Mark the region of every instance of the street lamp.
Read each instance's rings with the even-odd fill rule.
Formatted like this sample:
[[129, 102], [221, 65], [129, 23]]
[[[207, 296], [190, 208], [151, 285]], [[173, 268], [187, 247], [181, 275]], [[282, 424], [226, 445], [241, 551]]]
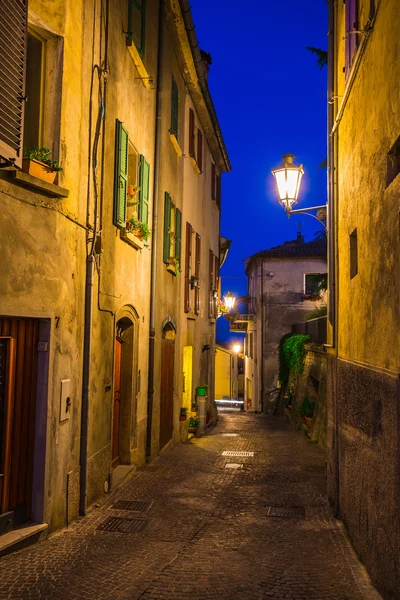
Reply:
[[241, 345], [238, 343], [234, 343], [232, 347], [233, 351], [235, 354], [239, 354], [239, 353], [241, 349]]
[[224, 295], [225, 306], [228, 311], [232, 310], [233, 309], [235, 304], [236, 298], [232, 292], [230, 291], [229, 290], [225, 296]]
[[[297, 166], [293, 163], [294, 155], [289, 153], [282, 157], [283, 164], [276, 169], [271, 169], [276, 181], [280, 202], [290, 218], [290, 214], [301, 213], [311, 216], [317, 220], [326, 228], [323, 222], [326, 217], [326, 204], [324, 205], [293, 210], [293, 206], [298, 200], [298, 196], [302, 177], [304, 173], [303, 165]], [[309, 213], [310, 210], [318, 210], [316, 215]]]
[[297, 203], [301, 180], [304, 173], [302, 165], [297, 166], [293, 163], [294, 155], [287, 152], [282, 158], [282, 165], [276, 169], [272, 170], [277, 185], [280, 202], [287, 213], [292, 212], [292, 206]]

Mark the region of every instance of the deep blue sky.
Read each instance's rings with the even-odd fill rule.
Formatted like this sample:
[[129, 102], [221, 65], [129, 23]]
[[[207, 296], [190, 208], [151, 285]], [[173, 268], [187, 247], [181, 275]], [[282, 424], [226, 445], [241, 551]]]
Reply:
[[[192, 12], [200, 47], [212, 55], [209, 84], [232, 166], [232, 172], [223, 176], [223, 204], [221, 234], [233, 240], [229, 256], [221, 272], [223, 293], [230, 289], [239, 295], [246, 295], [246, 283], [243, 259], [260, 250], [272, 247], [295, 238], [300, 223], [306, 240], [312, 239], [319, 226], [311, 217], [302, 216], [287, 218], [277, 199], [271, 168], [279, 165], [283, 154], [289, 151], [297, 156], [294, 162], [303, 164], [305, 170], [297, 208], [326, 203], [326, 170], [317, 168], [326, 156], [326, 67], [321, 72], [316, 66], [316, 57], [304, 48], [310, 46], [327, 49], [327, 12], [325, 0], [287, 0], [281, 3], [268, 0], [243, 1], [235, 0], [191, 0]], [[227, 333], [227, 322], [221, 317], [218, 321], [217, 337], [221, 339], [234, 339], [235, 335]]]

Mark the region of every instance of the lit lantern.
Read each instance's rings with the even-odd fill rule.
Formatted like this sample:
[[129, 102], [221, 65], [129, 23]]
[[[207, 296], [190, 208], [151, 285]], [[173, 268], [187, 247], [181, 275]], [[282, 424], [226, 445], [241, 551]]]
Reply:
[[228, 291], [226, 295], [224, 297], [225, 306], [228, 311], [232, 310], [233, 309], [235, 304], [236, 298], [231, 291]]
[[293, 159], [296, 157], [292, 154], [285, 154], [282, 158], [282, 165], [276, 169], [271, 170], [275, 178], [278, 190], [280, 202], [288, 214], [291, 212], [293, 206], [297, 201], [302, 177], [304, 173], [303, 166], [297, 166], [293, 164]]
[[234, 353], [237, 354], [239, 353], [241, 349], [241, 345], [237, 343], [236, 343], [234, 344], [233, 344], [232, 348]]

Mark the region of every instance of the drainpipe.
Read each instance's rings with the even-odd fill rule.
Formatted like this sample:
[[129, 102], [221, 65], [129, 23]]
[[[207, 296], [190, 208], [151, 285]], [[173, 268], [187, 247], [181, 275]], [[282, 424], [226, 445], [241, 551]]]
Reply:
[[153, 207], [152, 218], [151, 276], [150, 293], [149, 339], [148, 388], [147, 419], [146, 446], [146, 454], [149, 458], [151, 454], [152, 422], [154, 390], [154, 369], [155, 347], [155, 315], [156, 283], [157, 250], [158, 240], [158, 206], [160, 187], [159, 176], [161, 152], [161, 126], [162, 104], [162, 83], [164, 59], [163, 47], [164, 45], [164, 32], [165, 28], [164, 19], [164, 0], [160, 0], [158, 24], [159, 28], [158, 37], [157, 74], [156, 84], [157, 88], [156, 99], [155, 140], [154, 173]]

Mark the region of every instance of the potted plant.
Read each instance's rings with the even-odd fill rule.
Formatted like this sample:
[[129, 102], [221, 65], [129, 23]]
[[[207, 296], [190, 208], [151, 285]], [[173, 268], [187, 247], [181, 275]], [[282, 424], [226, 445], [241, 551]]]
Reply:
[[130, 197], [134, 197], [141, 188], [137, 186], [132, 185], [128, 185], [127, 188], [127, 195]]
[[209, 387], [205, 384], [201, 385], [199, 385], [196, 389], [196, 395], [201, 396], [206, 396], [207, 392], [207, 387]]
[[131, 232], [137, 237], [142, 240], [147, 241], [151, 234], [151, 231], [146, 223], [139, 221], [133, 214], [126, 223], [126, 229]]
[[182, 421], [186, 421], [187, 417], [187, 413], [188, 409], [185, 407], [181, 407], [180, 412], [180, 416], [179, 420]]
[[191, 289], [198, 287], [198, 277], [197, 277], [194, 275], [192, 275], [190, 279], [190, 285]]
[[200, 424], [200, 419], [196, 416], [191, 416], [189, 419], [189, 431], [195, 433]]
[[170, 258], [169, 265], [169, 266], [173, 271], [175, 275], [177, 277], [180, 271], [180, 263], [178, 258], [174, 257], [175, 258]]
[[310, 431], [313, 420], [313, 415], [315, 406], [315, 402], [313, 401], [307, 396], [304, 399], [302, 404], [299, 409], [299, 414], [300, 412], [301, 419], [306, 425], [308, 432]]
[[23, 158], [22, 171], [49, 183], [54, 183], [57, 173], [63, 170], [59, 165], [57, 161], [51, 160], [51, 152], [48, 148], [36, 146], [30, 149], [24, 149]]

